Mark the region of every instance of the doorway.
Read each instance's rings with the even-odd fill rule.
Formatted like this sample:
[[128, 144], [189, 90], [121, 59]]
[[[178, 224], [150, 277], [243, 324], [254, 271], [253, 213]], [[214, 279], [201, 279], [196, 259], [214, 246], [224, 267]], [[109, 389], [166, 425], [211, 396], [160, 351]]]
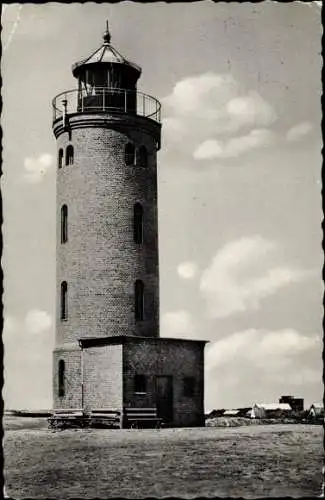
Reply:
[[156, 376], [156, 396], [157, 414], [158, 418], [162, 418], [164, 422], [168, 423], [172, 423], [173, 419], [173, 387], [172, 376]]

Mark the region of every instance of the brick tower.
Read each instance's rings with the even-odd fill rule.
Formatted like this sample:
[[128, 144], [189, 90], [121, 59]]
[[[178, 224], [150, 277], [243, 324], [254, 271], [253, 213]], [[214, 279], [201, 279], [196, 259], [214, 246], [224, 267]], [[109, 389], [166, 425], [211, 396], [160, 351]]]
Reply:
[[205, 342], [159, 338], [159, 284], [157, 182], [157, 152], [160, 147], [160, 104], [156, 99], [136, 90], [141, 69], [123, 57], [111, 44], [111, 38], [107, 27], [102, 46], [87, 58], [75, 64], [71, 70], [78, 83], [77, 88], [58, 95], [53, 101], [53, 129], [57, 142], [57, 290], [56, 345], [54, 351], [53, 380], [54, 408], [81, 408], [86, 411], [102, 408], [140, 408], [155, 407], [166, 422], [172, 425], [202, 425], [203, 407], [203, 354]]

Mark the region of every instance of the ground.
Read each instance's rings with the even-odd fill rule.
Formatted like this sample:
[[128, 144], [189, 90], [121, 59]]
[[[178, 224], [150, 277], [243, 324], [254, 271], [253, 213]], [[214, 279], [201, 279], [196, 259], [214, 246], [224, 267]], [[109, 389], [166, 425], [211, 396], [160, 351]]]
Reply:
[[70, 430], [55, 432], [46, 429], [46, 419], [5, 418], [4, 456], [5, 460], [5, 478], [7, 494], [14, 498], [98, 498], [121, 497], [140, 498], [156, 496], [174, 496], [186, 498], [201, 496], [226, 496], [251, 498], [280, 496], [311, 497], [319, 496], [321, 491], [323, 452], [323, 426], [305, 425], [264, 425], [244, 427], [143, 430]]

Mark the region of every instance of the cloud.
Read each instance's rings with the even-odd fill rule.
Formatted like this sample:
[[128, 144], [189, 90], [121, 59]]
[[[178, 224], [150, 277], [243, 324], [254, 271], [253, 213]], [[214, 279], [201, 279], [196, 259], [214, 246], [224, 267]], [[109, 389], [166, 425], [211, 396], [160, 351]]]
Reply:
[[200, 284], [200, 291], [206, 302], [209, 316], [217, 318], [227, 317], [233, 314], [258, 309], [261, 301], [289, 284], [300, 282], [311, 275], [310, 271], [305, 271], [285, 266], [271, 264], [274, 257], [275, 244], [259, 236], [252, 236], [239, 239], [228, 243], [218, 251], [208, 268], [202, 274]]
[[238, 86], [231, 74], [216, 74], [212, 72], [185, 78], [176, 83], [171, 94], [162, 100], [175, 114], [182, 116], [196, 116], [206, 118], [215, 118], [217, 114], [215, 107], [220, 108], [226, 105], [231, 98], [239, 92]]
[[34, 334], [39, 334], [50, 330], [53, 325], [53, 317], [46, 311], [38, 309], [30, 309], [22, 320], [10, 315], [5, 315], [3, 333], [5, 340], [13, 340], [16, 342], [17, 335], [22, 334], [27, 342], [31, 342], [34, 337]]
[[235, 134], [242, 129], [256, 129], [265, 128], [274, 123], [277, 117], [275, 112], [271, 105], [267, 102], [256, 91], [244, 92], [231, 74], [217, 74], [211, 72], [186, 78], [176, 83], [171, 94], [163, 99], [164, 108], [167, 114], [163, 121], [163, 132], [166, 143], [171, 145], [181, 143], [182, 147], [195, 150], [199, 144], [208, 139], [212, 140], [220, 135]]
[[199, 160], [220, 158], [221, 159], [233, 158], [250, 151], [259, 147], [263, 147], [272, 145], [275, 139], [275, 135], [272, 131], [265, 129], [253, 129], [249, 134], [233, 138], [227, 141], [222, 141], [213, 139], [207, 140], [200, 144], [193, 153], [193, 157]]
[[4, 345], [4, 371], [5, 383], [3, 392], [5, 404], [8, 408], [38, 408], [42, 406], [50, 408], [51, 404], [51, 385], [52, 353], [54, 337], [52, 316], [47, 312], [37, 309], [32, 309], [21, 319], [7, 314], [4, 319], [3, 339]]
[[322, 388], [321, 336], [316, 333], [304, 334], [290, 328], [272, 331], [267, 329], [250, 329], [236, 332], [216, 342], [207, 345], [205, 353], [205, 365], [207, 381], [205, 391], [209, 408], [222, 408], [248, 406], [254, 403], [263, 401], [272, 402], [278, 401], [279, 397], [284, 394], [292, 394], [310, 399], [319, 399]]
[[52, 325], [52, 317], [45, 311], [34, 309], [28, 312], [25, 318], [25, 325], [28, 332], [32, 334], [37, 334], [49, 329]]
[[161, 329], [161, 335], [165, 337], [182, 336], [187, 336], [193, 332], [193, 327], [192, 318], [189, 312], [182, 310], [171, 312], [166, 313], [162, 316]]
[[18, 320], [14, 317], [9, 315], [4, 317], [3, 335], [9, 335], [14, 333], [18, 331], [20, 324]]
[[206, 369], [210, 370], [216, 367], [221, 367], [230, 363], [236, 364], [237, 360], [253, 363], [255, 368], [266, 371], [275, 371], [281, 364], [281, 368], [285, 367], [290, 359], [294, 357], [298, 354], [304, 353], [310, 350], [318, 350], [321, 346], [321, 339], [320, 335], [314, 334], [310, 336], [306, 336], [293, 329], [286, 329], [274, 331], [250, 329], [244, 331], [236, 332], [225, 338], [210, 344], [207, 349], [206, 360]]
[[313, 128], [312, 124], [308, 122], [302, 122], [289, 129], [286, 135], [286, 140], [290, 142], [294, 142], [298, 141], [311, 132]]
[[187, 279], [191, 279], [196, 275], [197, 271], [197, 264], [194, 262], [184, 262], [180, 264], [179, 265], [177, 269], [178, 275], [182, 278]]
[[257, 123], [261, 126], [267, 126], [273, 123], [276, 119], [276, 115], [273, 109], [258, 93], [254, 91], [245, 96], [241, 96], [233, 98], [227, 103], [226, 108], [227, 113], [230, 119], [235, 121], [237, 129], [248, 125], [253, 126]]
[[32, 183], [37, 183], [41, 182], [46, 174], [52, 166], [54, 162], [54, 157], [48, 153], [44, 153], [37, 158], [25, 158], [24, 163], [24, 167], [25, 171], [24, 178], [27, 182]]

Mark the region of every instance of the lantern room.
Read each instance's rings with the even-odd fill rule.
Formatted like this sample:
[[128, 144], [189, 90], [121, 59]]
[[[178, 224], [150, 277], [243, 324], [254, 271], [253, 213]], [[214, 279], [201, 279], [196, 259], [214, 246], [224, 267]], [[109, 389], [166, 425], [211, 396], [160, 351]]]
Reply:
[[125, 59], [111, 44], [111, 36], [107, 26], [106, 31], [103, 37], [104, 42], [102, 46], [87, 58], [73, 65], [72, 70], [73, 74], [78, 80], [78, 111], [96, 112], [100, 111], [104, 111], [108, 109], [117, 111], [121, 109], [128, 113], [135, 113], [137, 108], [137, 82], [141, 73], [141, 68]]

